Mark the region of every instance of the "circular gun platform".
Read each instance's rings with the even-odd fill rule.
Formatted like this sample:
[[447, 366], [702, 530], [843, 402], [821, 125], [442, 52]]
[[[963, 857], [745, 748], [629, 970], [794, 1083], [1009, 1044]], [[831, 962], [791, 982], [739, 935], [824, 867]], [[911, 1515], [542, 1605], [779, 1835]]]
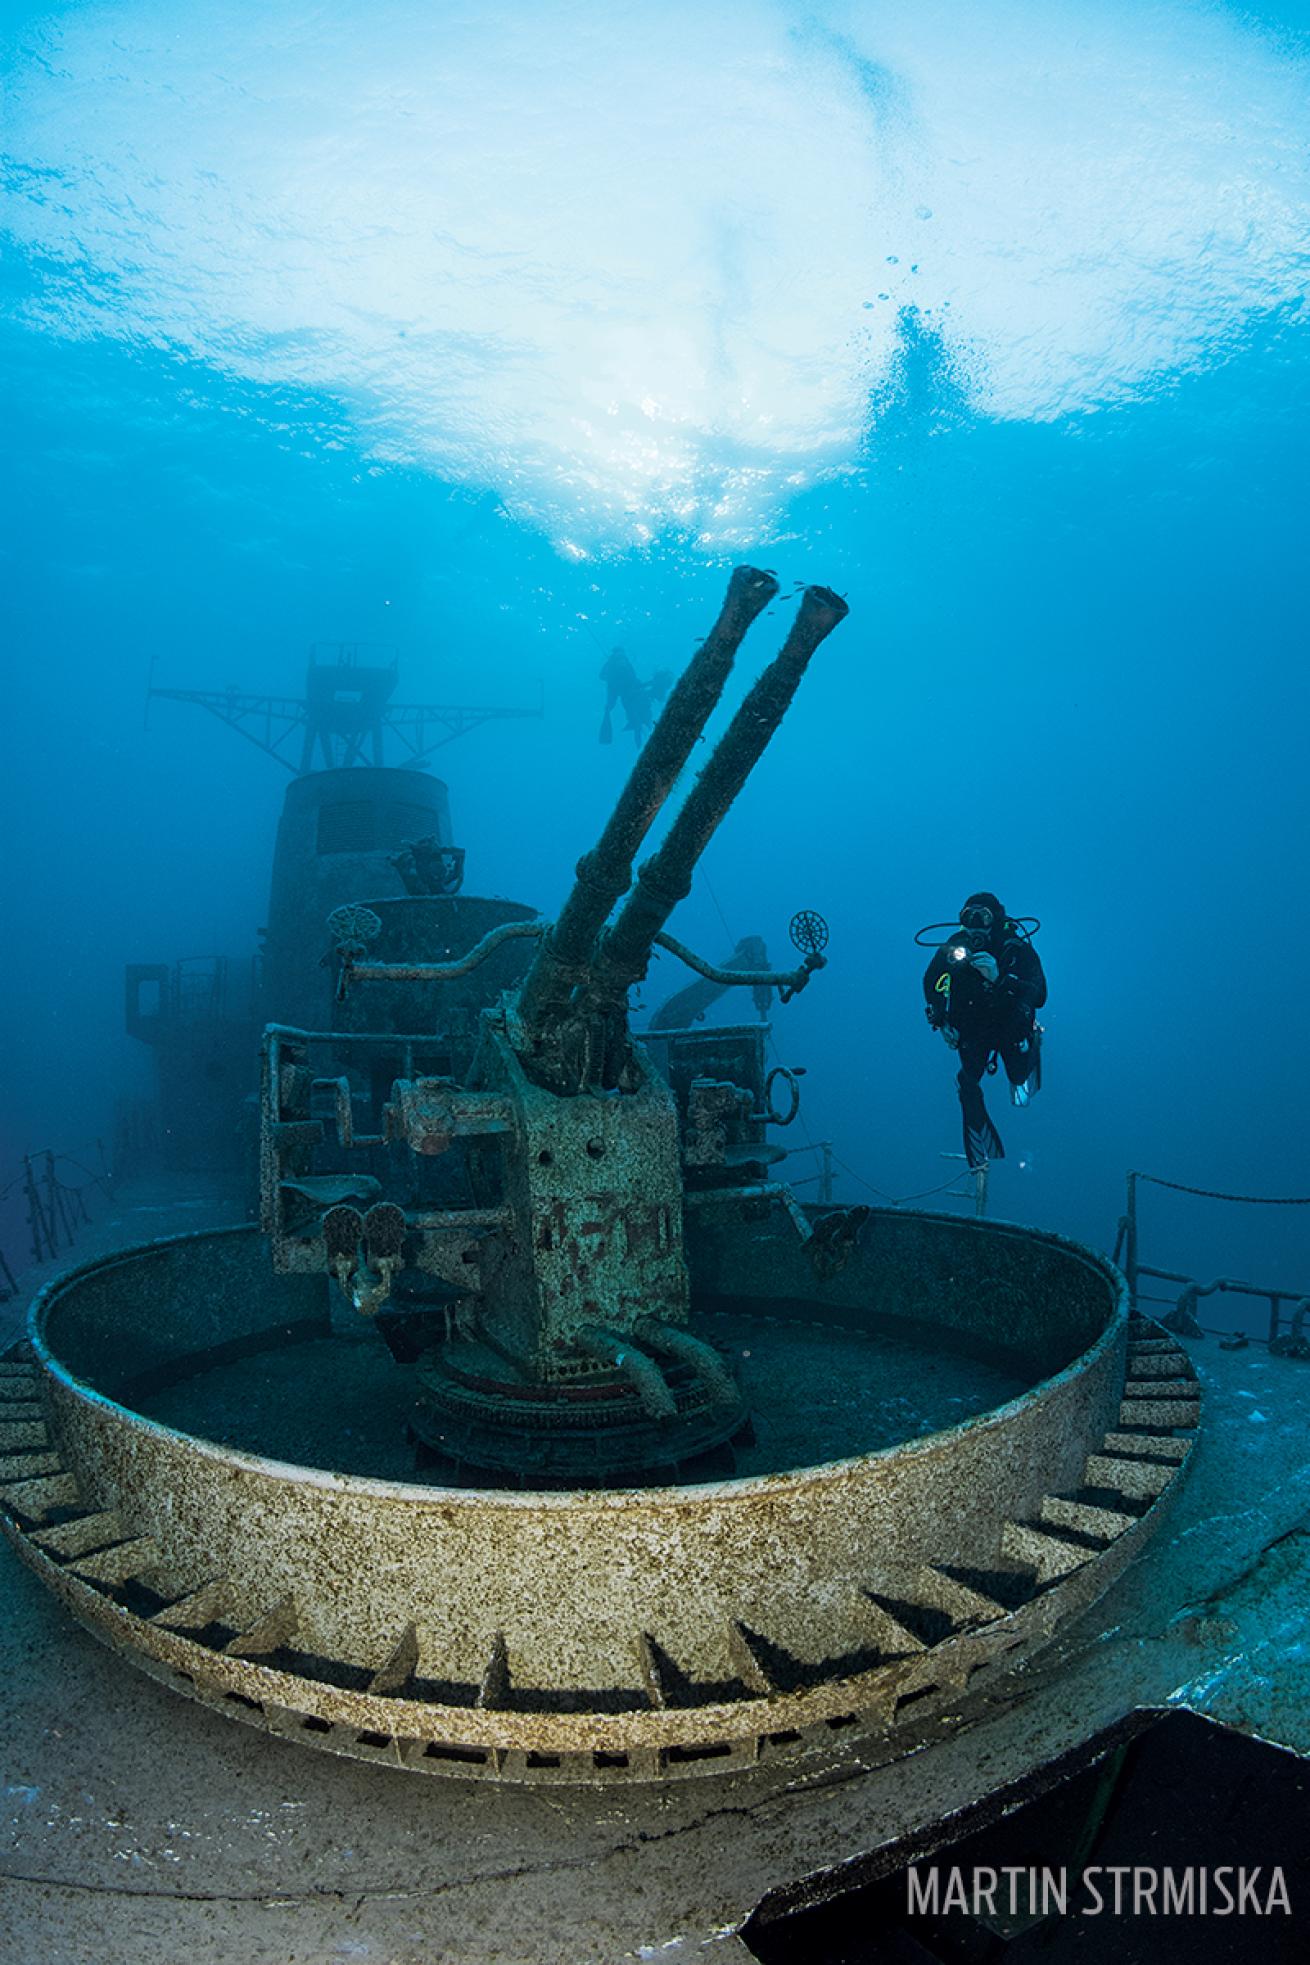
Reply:
[[416, 1771], [524, 1781], [639, 1780], [730, 1770], [829, 1730], [857, 1729], [871, 1758], [896, 1756], [968, 1720], [1066, 1619], [1096, 1599], [1149, 1537], [1186, 1461], [1199, 1407], [1190, 1363], [1157, 1326], [1130, 1320], [1121, 1277], [1101, 1258], [1055, 1236], [953, 1217], [875, 1213], [837, 1276], [819, 1276], [792, 1224], [747, 1203], [717, 1203], [688, 1238], [700, 1330], [735, 1364], [758, 1423], [726, 1478], [686, 1466], [664, 1485], [544, 1491], [457, 1486], [454, 1471], [401, 1465], [410, 1382], [362, 1325], [344, 1334], [320, 1278], [269, 1276], [258, 1236], [245, 1229], [154, 1244], [88, 1265], [51, 1285], [34, 1306], [30, 1344], [0, 1365], [0, 1520], [23, 1555], [88, 1627], [176, 1689], [287, 1738]]

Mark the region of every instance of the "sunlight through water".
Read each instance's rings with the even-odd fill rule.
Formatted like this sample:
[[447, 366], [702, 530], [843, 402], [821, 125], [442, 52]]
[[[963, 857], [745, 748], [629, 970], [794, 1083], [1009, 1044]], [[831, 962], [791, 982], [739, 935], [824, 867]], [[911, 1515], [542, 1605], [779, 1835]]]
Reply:
[[781, 5], [745, 0], [722, 6], [509, 5], [472, 13], [410, 0], [307, 6], [92, 0], [21, 35], [8, 111], [6, 228], [23, 272], [9, 303], [36, 332], [111, 337], [188, 363], [187, 387], [240, 383], [305, 398], [305, 440], [355, 447], [373, 467], [400, 464], [494, 495], [574, 560], [668, 536], [719, 551], [768, 536], [796, 492], [876, 461], [879, 407], [894, 399], [906, 341], [928, 345], [966, 411], [992, 419], [1063, 419], [1118, 404], [1225, 353], [1256, 316], [1295, 306], [1304, 293], [1306, 69], [1300, 56], [1223, 9], [1173, 5]]

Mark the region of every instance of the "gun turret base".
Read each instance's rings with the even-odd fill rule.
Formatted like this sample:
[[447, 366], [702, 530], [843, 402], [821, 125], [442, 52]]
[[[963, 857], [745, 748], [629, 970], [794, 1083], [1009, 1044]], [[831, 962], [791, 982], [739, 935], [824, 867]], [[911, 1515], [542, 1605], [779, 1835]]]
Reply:
[[546, 1383], [534, 1381], [478, 1342], [456, 1340], [428, 1354], [417, 1367], [422, 1396], [409, 1422], [422, 1468], [448, 1464], [456, 1475], [464, 1466], [476, 1470], [483, 1486], [489, 1473], [544, 1489], [619, 1483], [628, 1475], [644, 1480], [681, 1477], [706, 1455], [705, 1478], [719, 1478], [734, 1471], [731, 1443], [748, 1435], [749, 1417], [740, 1393], [729, 1402], [682, 1361], [666, 1361], [662, 1377], [674, 1409], [665, 1417], [653, 1417], [644, 1407], [637, 1387], [612, 1366], [579, 1356], [571, 1375]]

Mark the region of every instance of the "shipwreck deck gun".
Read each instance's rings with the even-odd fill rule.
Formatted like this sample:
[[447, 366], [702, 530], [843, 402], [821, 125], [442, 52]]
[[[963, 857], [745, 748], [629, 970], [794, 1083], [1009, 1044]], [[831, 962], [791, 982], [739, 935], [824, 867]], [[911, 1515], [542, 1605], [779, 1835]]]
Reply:
[[[313, 1175], [290, 1181], [276, 1138], [291, 1120], [281, 1090], [292, 1033], [273, 1033], [266, 1053], [264, 1210], [277, 1268], [328, 1268], [362, 1311], [420, 1305], [438, 1282], [449, 1336], [429, 1351], [422, 1368], [432, 1419], [426, 1435], [437, 1450], [483, 1464], [580, 1471], [676, 1460], [729, 1436], [745, 1419], [739, 1395], [718, 1354], [687, 1330], [690, 1308], [683, 1240], [684, 1168], [674, 1096], [628, 1028], [628, 996], [658, 944], [731, 983], [800, 990], [824, 958], [812, 947], [794, 971], [713, 971], [663, 932], [702, 854], [782, 720], [813, 652], [848, 610], [836, 594], [808, 587], [784, 646], [751, 688], [699, 774], [661, 845], [633, 879], [633, 860], [717, 706], [745, 631], [778, 591], [772, 574], [738, 567], [716, 624], [670, 695], [595, 848], [582, 859], [558, 920], [502, 927], [457, 962], [404, 966], [371, 963], [359, 920], [343, 953], [342, 988], [376, 979], [440, 983], [471, 968], [512, 932], [537, 940], [525, 982], [484, 1013], [481, 1042], [466, 1084], [421, 1075], [396, 1080], [377, 1135], [351, 1143], [386, 1149], [405, 1143], [420, 1166], [459, 1149], [463, 1204], [435, 1209], [373, 1181], [373, 1193], [333, 1191], [319, 1217], [289, 1224], [287, 1194], [313, 1203]], [[350, 1124], [348, 1087], [340, 1111]]]

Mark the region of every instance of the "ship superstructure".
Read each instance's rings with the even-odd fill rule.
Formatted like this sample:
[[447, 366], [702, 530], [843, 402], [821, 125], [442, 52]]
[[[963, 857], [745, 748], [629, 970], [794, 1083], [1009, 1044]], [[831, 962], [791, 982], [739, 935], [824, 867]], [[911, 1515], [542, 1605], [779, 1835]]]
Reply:
[[439, 947], [444, 923], [452, 946], [463, 946], [468, 933], [531, 914], [525, 907], [463, 893], [466, 848], [455, 840], [447, 785], [424, 768], [436, 750], [492, 720], [541, 715], [541, 708], [395, 702], [400, 667], [393, 651], [357, 644], [315, 644], [300, 697], [239, 691], [150, 688], [149, 699], [197, 705], [218, 718], [290, 773], [274, 851], [266, 921], [256, 950], [242, 960], [216, 955], [129, 964], [125, 974], [126, 1030], [155, 1053], [155, 1096], [120, 1112], [115, 1159], [120, 1172], [154, 1166], [168, 1172], [240, 1176], [250, 1159], [257, 1078], [251, 1060], [259, 1029], [269, 1022], [326, 1030], [331, 1022], [332, 984], [323, 960], [330, 946], [325, 924], [335, 909], [365, 902], [402, 903], [388, 915], [399, 948], [417, 931]]

